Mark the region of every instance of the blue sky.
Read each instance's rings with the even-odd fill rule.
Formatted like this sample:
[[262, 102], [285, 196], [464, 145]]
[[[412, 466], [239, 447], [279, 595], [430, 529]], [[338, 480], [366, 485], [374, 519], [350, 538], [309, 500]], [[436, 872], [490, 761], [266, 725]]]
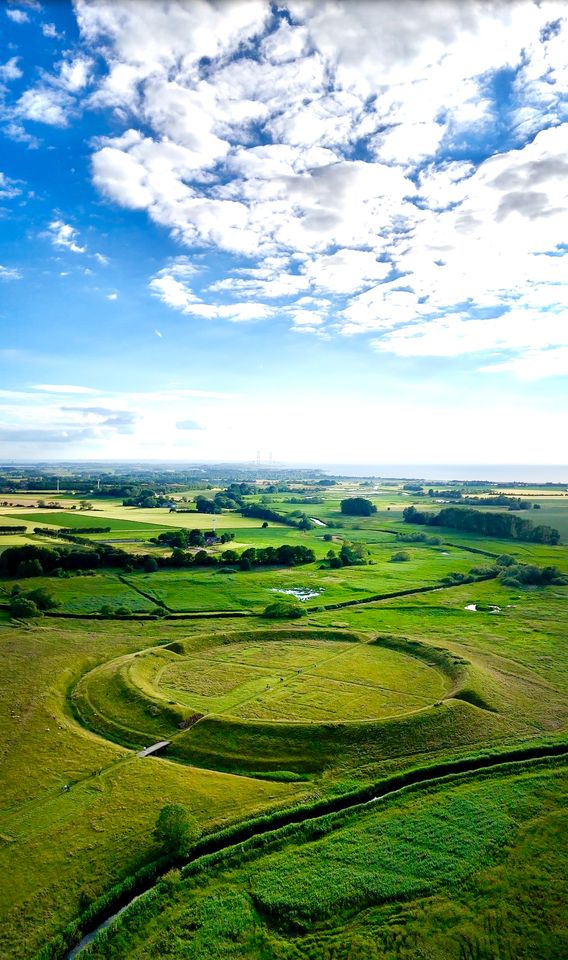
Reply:
[[562, 463], [568, 368], [566, 289], [568, 146], [566, 49], [568, 14], [564, 2], [487, 3], [445, 0], [239, 2], [103, 0], [43, 3], [32, 1], [1, 5], [0, 112], [0, 449], [4, 458], [253, 459], [256, 455], [294, 462]]

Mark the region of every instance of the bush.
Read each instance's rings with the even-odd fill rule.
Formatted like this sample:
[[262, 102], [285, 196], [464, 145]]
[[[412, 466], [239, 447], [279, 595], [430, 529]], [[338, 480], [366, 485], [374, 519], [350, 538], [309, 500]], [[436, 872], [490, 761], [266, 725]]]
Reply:
[[265, 608], [263, 616], [272, 619], [295, 619], [300, 618], [306, 615], [306, 610], [298, 603], [292, 600], [285, 599], [281, 599], [268, 604]]
[[500, 573], [499, 578], [504, 585], [509, 587], [532, 586], [564, 585], [568, 584], [568, 577], [564, 575], [554, 566], [549, 566], [542, 568], [533, 565], [515, 564], [506, 568]]
[[157, 562], [155, 558], [148, 556], [144, 563], [144, 571], [148, 573], [152, 573], [158, 571], [158, 566]]
[[406, 551], [399, 551], [393, 554], [391, 558], [391, 562], [405, 562], [411, 560], [410, 554]]
[[24, 596], [15, 596], [10, 603], [10, 613], [13, 618], [18, 619], [24, 619], [41, 617], [42, 614], [35, 602]]
[[26, 599], [31, 601], [36, 604], [37, 608], [41, 611], [43, 611], [56, 608], [59, 604], [51, 594], [44, 588], [37, 588], [25, 594]]

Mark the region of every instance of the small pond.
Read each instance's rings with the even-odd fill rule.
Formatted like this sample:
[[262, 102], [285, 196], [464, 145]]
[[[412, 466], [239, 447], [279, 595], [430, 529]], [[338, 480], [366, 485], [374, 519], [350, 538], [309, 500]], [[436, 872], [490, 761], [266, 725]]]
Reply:
[[319, 596], [324, 592], [322, 588], [305, 588], [291, 588], [287, 589], [275, 588], [270, 588], [271, 593], [272, 592], [289, 595], [294, 597], [298, 600], [302, 602], [312, 599]]

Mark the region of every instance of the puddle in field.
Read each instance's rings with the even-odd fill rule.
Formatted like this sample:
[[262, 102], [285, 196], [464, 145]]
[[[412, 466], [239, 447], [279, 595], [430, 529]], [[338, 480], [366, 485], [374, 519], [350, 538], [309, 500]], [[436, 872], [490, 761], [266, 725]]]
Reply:
[[501, 611], [501, 607], [494, 605], [490, 605], [489, 609], [483, 610], [478, 610], [478, 605], [473, 603], [474, 604], [469, 604], [464, 607], [464, 609], [469, 611], [480, 612], [497, 613]]
[[271, 592], [279, 593], [293, 596], [301, 602], [309, 600], [319, 596], [324, 592], [323, 588], [292, 588], [288, 589], [274, 588], [269, 588]]

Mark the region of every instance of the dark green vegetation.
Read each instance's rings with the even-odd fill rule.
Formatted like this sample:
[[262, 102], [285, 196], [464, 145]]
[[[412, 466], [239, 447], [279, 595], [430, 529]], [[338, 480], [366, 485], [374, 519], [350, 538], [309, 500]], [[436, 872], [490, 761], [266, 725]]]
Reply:
[[350, 516], [370, 516], [374, 513], [376, 513], [377, 508], [370, 500], [360, 497], [355, 497], [351, 498], [347, 498], [341, 501], [341, 513]]
[[559, 531], [547, 525], [539, 525], [535, 527], [531, 521], [506, 513], [492, 513], [479, 510], [451, 507], [443, 509], [438, 514], [418, 511], [413, 505], [403, 510], [403, 518], [407, 523], [426, 524], [477, 533], [492, 537], [540, 543], [558, 544], [560, 537]]
[[[557, 529], [568, 529], [568, 498], [563, 490], [359, 481], [300, 474], [262, 479], [249, 475], [153, 475], [109, 476], [60, 489], [51, 507], [55, 486], [17, 486], [0, 511], [20, 527], [1, 536], [0, 647], [3, 693], [0, 716], [4, 768], [0, 801], [1, 955], [12, 960], [65, 955], [64, 928], [70, 944], [127, 897], [195, 853], [206, 855], [169, 874], [90, 948], [94, 957], [320, 960], [411, 960], [505, 960], [566, 956], [565, 764], [562, 758], [535, 759], [567, 744], [568, 662], [565, 636], [568, 556], [563, 544], [497, 537], [493, 527], [412, 527], [402, 514], [415, 497], [428, 515], [440, 514], [438, 501], [460, 502], [456, 514], [501, 518], [505, 497]], [[369, 512], [351, 514], [341, 508], [350, 499], [372, 504]], [[170, 741], [156, 756], [138, 757], [136, 752], [158, 741]], [[376, 790], [385, 799], [365, 807]]]

